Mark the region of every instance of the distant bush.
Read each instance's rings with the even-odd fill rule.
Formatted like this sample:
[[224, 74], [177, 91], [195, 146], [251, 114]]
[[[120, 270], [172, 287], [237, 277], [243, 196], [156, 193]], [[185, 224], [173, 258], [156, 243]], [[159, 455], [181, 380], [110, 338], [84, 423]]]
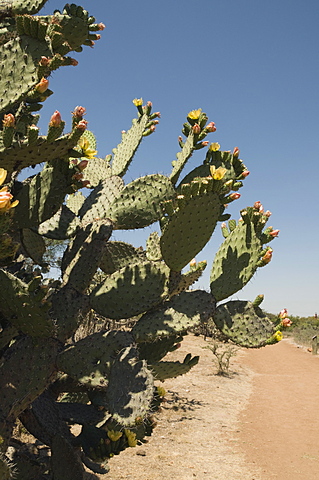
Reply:
[[292, 325], [286, 333], [289, 337], [293, 337], [296, 342], [302, 345], [309, 347], [311, 346], [312, 337], [319, 334], [319, 318], [315, 318], [314, 316], [310, 317], [289, 316], [290, 320], [292, 321]]

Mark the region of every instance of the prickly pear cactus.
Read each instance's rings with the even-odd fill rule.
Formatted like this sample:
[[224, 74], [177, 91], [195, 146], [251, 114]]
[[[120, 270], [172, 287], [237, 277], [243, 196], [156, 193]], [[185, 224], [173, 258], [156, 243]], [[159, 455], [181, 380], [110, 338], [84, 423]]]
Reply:
[[[189, 329], [213, 319], [219, 329], [235, 343], [249, 347], [259, 347], [279, 340], [278, 331], [255, 303], [237, 301], [217, 304], [242, 288], [260, 267], [269, 263], [273, 250], [267, 245], [279, 232], [265, 225], [270, 215], [258, 202], [242, 211], [237, 224], [224, 209], [240, 196], [238, 192], [249, 172], [239, 157], [239, 151], [223, 152], [217, 142], [211, 143], [205, 138], [217, 128], [200, 109], [190, 111], [178, 140], [180, 148], [169, 176], [156, 173], [125, 183], [125, 176], [141, 142], [156, 130], [160, 113], [152, 113], [152, 103], [135, 98], [136, 117], [110, 156], [98, 158], [96, 138], [86, 129], [85, 108], [78, 106], [73, 110], [71, 132], [64, 133], [65, 123], [57, 110], [51, 117], [46, 135], [39, 135], [37, 114], [46, 98], [53, 93], [49, 89], [49, 74], [61, 66], [77, 64], [66, 54], [94, 44], [104, 26], [80, 6], [68, 3], [63, 10], [47, 16], [36, 15], [46, 1], [1, 1], [0, 56], [0, 187], [0, 472], [1, 478], [40, 478], [78, 480], [84, 480], [84, 464], [95, 473], [107, 472], [106, 460], [125, 449], [142, 443], [154, 428], [153, 414], [163, 398], [156, 382], [187, 373], [200, 360], [190, 354], [180, 361], [170, 362], [163, 357], [176, 348]], [[195, 257], [209, 241], [220, 221], [225, 240], [217, 252], [211, 271], [210, 292], [191, 289], [206, 267], [206, 261], [196, 262]], [[30, 456], [21, 453], [16, 442], [12, 444], [12, 433], [18, 419], [35, 438], [51, 450], [46, 460], [34, 444]], [[114, 230], [142, 229], [153, 225], [154, 230], [147, 239], [145, 249], [112, 238]], [[63, 249], [59, 279], [49, 274], [49, 253], [53, 241]], [[203, 162], [180, 180], [183, 170], [191, 156], [202, 149], [206, 151]], [[44, 166], [34, 175], [20, 182], [18, 174], [24, 169], [44, 162]], [[74, 423], [81, 425], [81, 433], [76, 438], [69, 428]], [[104, 328], [107, 318], [114, 329]], [[125, 323], [125, 331], [115, 328]]]

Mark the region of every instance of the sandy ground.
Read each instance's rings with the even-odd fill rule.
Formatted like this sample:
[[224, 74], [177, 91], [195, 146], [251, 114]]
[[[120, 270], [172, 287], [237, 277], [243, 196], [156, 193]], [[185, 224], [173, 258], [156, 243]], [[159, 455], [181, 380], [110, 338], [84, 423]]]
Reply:
[[319, 356], [313, 356], [305, 349], [300, 347], [288, 340], [283, 340], [279, 344], [259, 350], [249, 350], [242, 359], [243, 367], [247, 367], [254, 372], [251, 385], [251, 394], [249, 402], [239, 416], [238, 432], [232, 440], [237, 444], [238, 450], [244, 452], [247, 461], [252, 462], [260, 468], [262, 480], [319, 480], [319, 417], [318, 413], [319, 397]]
[[260, 469], [245, 458], [245, 452], [238, 449], [238, 440], [233, 436], [239, 432], [239, 416], [247, 404], [252, 388], [253, 372], [242, 364], [242, 351], [231, 362], [232, 375], [228, 378], [216, 375], [212, 352], [204, 348], [207, 344], [202, 337], [189, 335], [182, 343], [182, 348], [168, 355], [170, 360], [183, 359], [186, 353], [190, 352], [194, 355], [200, 355], [200, 361], [188, 374], [162, 383], [168, 393], [161, 413], [157, 415], [158, 425], [148, 443], [134, 448], [129, 448], [109, 461], [110, 473], [99, 476], [99, 480], [161, 480], [166, 479], [177, 480], [226, 480], [259, 480]]

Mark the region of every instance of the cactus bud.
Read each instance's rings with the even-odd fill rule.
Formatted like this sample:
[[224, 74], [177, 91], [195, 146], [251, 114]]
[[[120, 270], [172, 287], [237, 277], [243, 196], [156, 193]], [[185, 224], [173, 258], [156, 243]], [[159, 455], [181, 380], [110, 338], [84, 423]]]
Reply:
[[210, 123], [206, 125], [205, 130], [208, 132], [214, 132], [216, 131], [216, 127], [214, 122], [210, 122]]
[[106, 28], [105, 24], [101, 22], [101, 23], [98, 24], [99, 30], [102, 31]]
[[49, 85], [49, 81], [45, 78], [43, 77], [40, 81], [35, 87], [35, 91], [39, 93], [43, 93], [47, 90]]
[[259, 211], [262, 211], [259, 209], [263, 209], [262, 205], [260, 201], [256, 201], [253, 206], [253, 208]]
[[56, 110], [52, 116], [51, 117], [49, 124], [49, 126], [54, 127], [59, 127], [61, 125], [61, 121], [62, 121], [60, 112]]
[[197, 135], [201, 132], [201, 129], [199, 125], [197, 124], [199, 123], [195, 123], [192, 127], [193, 132], [196, 136]]
[[264, 265], [268, 264], [271, 260], [272, 259], [272, 255], [273, 251], [272, 248], [269, 247], [265, 254], [263, 255], [262, 260], [262, 261]]
[[288, 317], [288, 310], [285, 308], [281, 310], [279, 314], [279, 318], [283, 319]]
[[241, 196], [242, 195], [237, 192], [234, 192], [229, 195], [229, 200], [235, 200], [240, 198]]
[[233, 156], [238, 157], [239, 157], [239, 155], [240, 151], [238, 147], [235, 147], [233, 151]]
[[191, 268], [197, 267], [196, 266], [196, 258], [193, 258], [190, 263], [191, 264], [189, 264]]
[[269, 232], [269, 235], [274, 238], [277, 237], [280, 231], [281, 230], [276, 229], [278, 230], [273, 230]]
[[78, 118], [82, 119], [82, 117], [86, 114], [86, 110], [85, 108], [81, 106], [77, 106], [72, 113], [73, 116]]
[[82, 119], [76, 126], [77, 129], [83, 132], [86, 130], [88, 122], [86, 120]]
[[15, 118], [13, 114], [8, 114], [4, 115], [3, 123], [3, 127], [14, 127], [15, 125]]
[[48, 66], [50, 62], [49, 58], [45, 57], [46, 56], [41, 56], [41, 58], [39, 62], [39, 65], [47, 67], [45, 66]]
[[77, 166], [77, 167], [80, 171], [81, 172], [86, 168], [88, 164], [88, 160], [81, 160]]

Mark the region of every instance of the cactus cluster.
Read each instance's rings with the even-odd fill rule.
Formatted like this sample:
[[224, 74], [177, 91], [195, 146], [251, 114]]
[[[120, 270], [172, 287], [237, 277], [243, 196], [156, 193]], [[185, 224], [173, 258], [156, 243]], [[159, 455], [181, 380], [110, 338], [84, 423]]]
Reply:
[[[239, 157], [239, 151], [221, 152], [218, 144], [204, 139], [217, 128], [200, 109], [189, 112], [179, 140], [180, 149], [169, 176], [158, 174], [148, 175], [125, 184], [124, 177], [143, 138], [153, 133], [160, 117], [159, 112], [152, 113], [152, 104], [135, 98], [137, 116], [117, 147], [105, 158], [97, 157], [96, 140], [92, 132], [86, 131], [85, 108], [74, 108], [71, 133], [63, 134], [64, 124], [58, 111], [52, 115], [46, 136], [39, 136], [37, 112], [51, 92], [48, 87], [50, 73], [61, 66], [76, 64], [67, 54], [72, 50], [81, 51], [83, 45], [93, 45], [103, 27], [81, 7], [71, 4], [49, 16], [35, 16], [46, 1], [1, 1], [0, 58], [1, 121], [0, 144], [0, 224], [0, 451], [0, 478], [84, 480], [84, 465], [97, 473], [106, 472], [105, 460], [125, 449], [141, 443], [154, 427], [153, 413], [161, 402], [163, 391], [155, 382], [187, 373], [199, 360], [189, 354], [179, 363], [164, 360], [167, 353], [176, 349], [190, 328], [213, 319], [219, 329], [235, 343], [249, 347], [258, 347], [274, 342], [275, 327], [256, 303], [233, 301], [218, 304], [245, 286], [258, 268], [270, 262], [272, 249], [267, 245], [279, 231], [264, 227], [270, 215], [258, 202], [242, 211], [238, 224], [225, 211], [227, 204], [239, 197], [238, 191], [249, 172]], [[211, 271], [211, 292], [191, 289], [206, 267], [206, 263], [193, 260], [210, 239], [219, 221], [226, 240], [217, 252]], [[134, 318], [134, 326], [121, 330], [99, 330], [76, 341], [75, 334], [89, 315], [119, 321]], [[61, 263], [61, 279], [45, 278], [47, 245], [53, 240], [64, 241], [66, 246]], [[157, 223], [161, 233], [151, 232], [144, 249], [111, 238], [114, 230], [141, 229]], [[51, 454], [46, 458], [15, 439], [14, 430], [18, 419], [35, 438], [50, 449]], [[185, 166], [194, 151], [206, 149], [204, 162], [179, 180]], [[42, 170], [22, 182], [18, 176], [22, 169], [45, 162]], [[82, 425], [81, 435], [75, 436], [69, 427], [74, 424]]]

